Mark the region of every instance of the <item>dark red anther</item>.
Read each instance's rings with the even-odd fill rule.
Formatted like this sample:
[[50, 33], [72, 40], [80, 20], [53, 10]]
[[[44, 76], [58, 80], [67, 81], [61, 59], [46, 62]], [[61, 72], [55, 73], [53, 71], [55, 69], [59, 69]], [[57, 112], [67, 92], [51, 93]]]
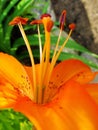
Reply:
[[49, 14], [43, 14], [43, 16], [42, 14], [40, 18], [43, 19], [45, 17], [51, 17], [51, 15]]
[[42, 24], [42, 20], [34, 20], [29, 23], [31, 24]]
[[69, 25], [69, 27], [72, 31], [73, 30], [76, 28], [76, 24], [73, 23]]
[[19, 16], [15, 17], [9, 24], [10, 25], [16, 25], [20, 23], [24, 25], [27, 24], [28, 18], [24, 18]]
[[63, 10], [61, 15], [60, 18], [60, 28], [63, 29], [64, 27], [66, 15], [66, 10]]

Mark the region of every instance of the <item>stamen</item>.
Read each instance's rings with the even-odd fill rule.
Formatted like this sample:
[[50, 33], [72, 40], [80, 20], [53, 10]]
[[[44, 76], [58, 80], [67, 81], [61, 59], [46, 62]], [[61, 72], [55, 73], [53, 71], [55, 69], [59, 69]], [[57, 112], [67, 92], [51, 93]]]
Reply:
[[21, 23], [18, 23], [18, 26], [22, 35], [25, 42], [26, 46], [27, 47], [30, 58], [32, 66], [33, 82], [34, 84], [33, 88], [34, 86], [33, 90], [34, 88], [34, 100], [36, 103], [37, 94], [36, 96], [37, 93], [36, 80], [35, 65], [34, 60], [32, 53], [32, 51], [27, 38]]
[[52, 65], [54, 61], [54, 65], [55, 64], [61, 52], [68, 41], [72, 33], [72, 32], [75, 28], [75, 24], [73, 23], [69, 25], [70, 30], [71, 29], [65, 41], [61, 47], [58, 52], [55, 56], [56, 57], [52, 60], [52, 62], [53, 60]]
[[31, 25], [36, 24], [42, 24], [42, 20], [34, 20], [30, 22]]
[[73, 23], [69, 25], [70, 29], [71, 29], [65, 41], [61, 47], [58, 52], [55, 56], [55, 58], [54, 58], [52, 63], [53, 65], [54, 66], [60, 54], [68, 41], [72, 33], [72, 32], [75, 28], [75, 24]]
[[63, 11], [60, 18], [60, 29], [63, 30], [65, 23], [66, 14], [66, 10], [63, 10]]
[[42, 90], [43, 92], [42, 80], [43, 78], [42, 77], [44, 69], [43, 65], [44, 67], [45, 55], [46, 51], [45, 53], [46, 49], [46, 45], [45, 45], [42, 53], [42, 46], [40, 34], [39, 24], [41, 24], [43, 23], [41, 18], [40, 20], [39, 20], [34, 20], [29, 24], [37, 24], [38, 26], [38, 33], [39, 43], [40, 57], [40, 66], [39, 75], [40, 75], [39, 79], [38, 92], [37, 90], [38, 94], [37, 99], [37, 103], [42, 103]]
[[[42, 96], [44, 92], [45, 87], [44, 89], [45, 86], [43, 86], [45, 81], [45, 79], [47, 68], [49, 62], [50, 56], [50, 33], [48, 32], [46, 33], [45, 34], [46, 39], [45, 37], [46, 40], [45, 41], [44, 50], [43, 48], [42, 58], [40, 66], [41, 70], [40, 71], [40, 95], [39, 93], [40, 96], [38, 101], [41, 103], [42, 103]], [[41, 97], [41, 98], [40, 99], [40, 97]]]
[[49, 16], [45, 15], [42, 17], [42, 21], [44, 25], [45, 33], [45, 42], [42, 54], [42, 58], [40, 66], [40, 84], [39, 97], [39, 101], [38, 99], [39, 103], [42, 103], [43, 98], [42, 100], [42, 98], [44, 91], [45, 88], [43, 88], [47, 86], [44, 86], [44, 83], [46, 78], [47, 70], [50, 58], [50, 31], [53, 25], [53, 22], [50, 18], [50, 14]]
[[[58, 49], [58, 46], [60, 41], [62, 30], [61, 28], [60, 31], [56, 45], [55, 49], [54, 50], [53, 56], [51, 62], [51, 64], [48, 76], [47, 75], [47, 79], [51, 79], [50, 78], [50, 77], [53, 67], [53, 63]], [[47, 81], [48, 81], [49, 80], [47, 80]], [[48, 83], [47, 82], [47, 84], [48, 84]]]
[[[47, 76], [46, 82], [46, 86], [48, 86], [49, 80], [54, 66], [56, 61], [55, 60], [56, 55], [58, 48], [58, 47], [60, 40], [62, 31], [64, 27], [66, 15], [66, 10], [64, 10], [61, 15], [60, 22], [60, 31], [56, 45], [55, 50], [54, 48], [54, 53], [52, 58], [50, 67], [49, 72]], [[47, 88], [44, 90], [47, 91]], [[45, 98], [44, 101], [45, 103]], [[54, 61], [55, 61], [55, 62], [54, 63]]]
[[[58, 45], [56, 45], [56, 48], [54, 53], [53, 58], [51, 62], [51, 65], [49, 70], [49, 72], [47, 76], [47, 80], [46, 81], [48, 81], [46, 83], [45, 93], [44, 94], [47, 92], [49, 82], [53, 68], [55, 66], [55, 64], [61, 52], [61, 53], [64, 47], [68, 41], [72, 33], [73, 30], [73, 27], [75, 27], [75, 24], [72, 25], [72, 29], [70, 31], [65, 41], [59, 50], [56, 55], [56, 50]], [[44, 99], [44, 103], [46, 101], [46, 99]], [[57, 44], [59, 43], [57, 42]], [[61, 35], [61, 34], [58, 34]], [[73, 25], [74, 25], [74, 26]], [[50, 99], [50, 98], [49, 98]]]
[[38, 35], [39, 41], [39, 45], [40, 57], [40, 62], [41, 64], [42, 56], [42, 46], [40, 33], [39, 24], [38, 25]]
[[40, 77], [39, 80], [38, 93], [38, 103], [42, 103], [42, 85], [41, 76], [42, 70], [41, 66], [42, 58], [42, 46], [40, 34], [39, 23], [38, 26], [38, 31], [39, 43], [40, 57], [40, 68], [39, 73]]
[[77, 26], [73, 23], [69, 25], [69, 28], [72, 30], [74, 30], [76, 27]]
[[47, 68], [50, 58], [50, 32], [48, 32], [45, 28], [45, 43], [43, 53], [42, 57], [43, 55], [42, 59], [44, 59], [45, 59], [45, 61], [43, 60], [42, 63], [43, 64], [44, 64], [43, 72], [42, 76], [43, 74], [42, 78], [42, 82], [43, 82]]
[[[50, 100], [50, 95], [48, 95], [44, 97], [45, 94], [47, 93], [49, 81], [51, 77], [52, 71], [55, 65], [58, 58], [64, 47], [68, 41], [73, 30], [74, 30], [75, 26], [75, 24], [71, 24], [69, 25], [70, 31], [67, 38], [66, 39], [63, 44], [60, 48], [58, 51], [58, 49], [60, 41], [62, 31], [64, 27], [65, 23], [66, 14], [66, 10], [64, 10], [61, 15], [60, 20], [60, 32], [57, 41], [55, 49], [54, 48], [54, 53], [50, 64], [50, 60], [50, 32], [52, 28], [53, 24], [53, 20], [52, 22], [50, 14], [46, 14], [42, 15], [40, 20], [35, 20], [30, 23], [31, 24], [37, 24], [38, 30], [39, 47], [40, 57], [40, 62], [39, 79], [39, 83], [37, 87], [36, 82], [36, 73], [34, 59], [31, 48], [29, 42], [27, 38], [24, 30], [22, 24], [26, 24], [28, 20], [27, 18], [17, 17], [10, 22], [10, 25], [15, 25], [17, 24], [19, 28], [25, 42], [30, 58], [32, 66], [32, 70], [33, 84], [34, 95], [33, 95], [35, 103], [44, 103], [46, 102], [46, 98]], [[40, 33], [39, 24], [43, 24], [44, 25], [45, 33], [45, 43], [43, 49], [42, 48], [41, 38]]]
[[56, 45], [55, 50], [54, 48], [54, 52], [51, 63], [52, 64], [54, 60], [58, 47], [60, 41], [62, 30], [64, 27], [66, 15], [66, 10], [64, 10], [61, 15], [60, 20], [60, 31]]
[[19, 16], [15, 17], [9, 24], [10, 25], [16, 25], [21, 22], [22, 26], [23, 25], [27, 24], [28, 18], [24, 18]]

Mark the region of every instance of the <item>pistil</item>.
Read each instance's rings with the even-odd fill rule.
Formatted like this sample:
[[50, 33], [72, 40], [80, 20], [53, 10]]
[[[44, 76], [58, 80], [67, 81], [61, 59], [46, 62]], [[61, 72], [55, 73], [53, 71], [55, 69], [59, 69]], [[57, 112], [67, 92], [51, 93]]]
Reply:
[[45, 19], [43, 16], [42, 21], [44, 26], [45, 32], [45, 42], [42, 54], [42, 59], [40, 63], [40, 87], [38, 97], [38, 102], [40, 103], [44, 102], [42, 101], [43, 99], [44, 91], [46, 86], [44, 84], [46, 78], [48, 65], [49, 64], [50, 56], [50, 32], [51, 28], [50, 30], [51, 26], [48, 30], [47, 26], [48, 28], [48, 22], [50, 22], [50, 16], [45, 16]]

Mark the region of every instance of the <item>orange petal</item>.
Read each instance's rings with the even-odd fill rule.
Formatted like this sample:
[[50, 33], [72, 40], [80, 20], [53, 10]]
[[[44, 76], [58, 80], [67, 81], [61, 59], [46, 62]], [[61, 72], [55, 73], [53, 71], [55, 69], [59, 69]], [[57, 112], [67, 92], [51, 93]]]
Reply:
[[[27, 73], [32, 84], [33, 86], [33, 78], [32, 71], [32, 67], [26, 66], [24, 66], [25, 69]], [[39, 73], [40, 69], [40, 64], [36, 64], [35, 66], [36, 76], [36, 84], [39, 85], [39, 81], [40, 75]]]
[[[58, 115], [58, 113], [56, 113], [53, 109], [53, 108], [48, 105], [39, 105], [35, 104], [31, 101], [25, 98], [24, 98], [19, 100], [14, 108], [15, 110], [20, 112], [24, 114], [24, 115], [28, 117], [28, 118], [35, 126], [37, 130], [47, 130], [45, 129], [50, 130], [70, 130], [70, 128], [76, 128], [76, 125], [75, 125], [73, 120], [69, 117], [69, 119], [67, 117], [68, 115], [66, 111], [65, 113], [67, 114], [65, 115], [64, 116], [62, 112], [63, 117], [65, 117], [63, 121], [63, 118]], [[68, 122], [70, 125], [70, 126], [67, 124]], [[69, 120], [70, 118], [72, 120]], [[67, 121], [68, 119], [69, 121], [69, 122]]]
[[20, 91], [21, 91], [22, 94], [27, 96], [31, 98], [33, 98], [33, 93], [32, 86], [30, 82], [29, 78], [25, 70], [21, 64], [20, 62], [19, 62], [13, 57], [9, 55], [2, 53], [0, 53], [0, 75], [1, 79], [4, 79], [5, 80]]
[[91, 84], [85, 84], [84, 86], [87, 90], [88, 92], [91, 96], [97, 103], [98, 105], [98, 83], [93, 83]]
[[87, 72], [83, 71], [85, 72], [81, 72], [77, 74], [77, 75], [73, 77], [73, 81], [74, 80], [82, 84], [83, 84], [87, 83], [91, 81], [96, 77], [97, 73], [95, 72], [89, 71]]
[[19, 93], [17, 89], [13, 89], [15, 88], [10, 84], [6, 82], [5, 83], [1, 84], [3, 83], [0, 83], [0, 109], [3, 108], [12, 108], [16, 102], [16, 101], [19, 97]]
[[[70, 60], [66, 60], [58, 64], [54, 69], [52, 73], [51, 80], [51, 82], [52, 80], [54, 84], [55, 83], [59, 86], [63, 84], [70, 79], [78, 74], [82, 73], [86, 73], [91, 72], [90, 68], [85, 64], [82, 62], [78, 60], [72, 59]], [[88, 83], [91, 79], [92, 81], [92, 77], [89, 81], [88, 79]], [[82, 80], [85, 80], [85, 76], [84, 79]]]
[[14, 109], [21, 112], [27, 116], [32, 122], [35, 126], [36, 126], [37, 130], [75, 130], [98, 130], [98, 107], [96, 104], [88, 94], [85, 90], [85, 89], [80, 86], [77, 82], [73, 81], [69, 81], [66, 85], [62, 87], [58, 93], [58, 94], [54, 99], [53, 101], [48, 104], [43, 105], [39, 105], [35, 104], [31, 101], [25, 98], [21, 99], [16, 105]]
[[[77, 80], [76, 75], [80, 74], [81, 72], [81, 78], [83, 73], [83, 76], [85, 73], [85, 75], [89, 74], [90, 75], [89, 78], [85, 77], [82, 78], [81, 82], [88, 82], [94, 78], [94, 77], [90, 69], [87, 65], [80, 61], [78, 60], [73, 59], [69, 60], [66, 60], [62, 62], [57, 65], [56, 66], [53, 71], [52, 74], [49, 84], [49, 86], [45, 95], [46, 95], [46, 99], [47, 98], [51, 97], [49, 98], [53, 97], [56, 92], [57, 92], [58, 88], [68, 81], [70, 79], [75, 77], [74, 81], [75, 80]], [[50, 96], [48, 97], [47, 96], [48, 94]], [[78, 77], [79, 79], [79, 76]]]
[[[93, 97], [90, 97], [83, 87], [82, 85], [78, 85], [80, 84], [74, 81], [70, 80], [65, 84], [65, 86], [60, 89], [59, 96], [57, 96], [57, 100], [59, 101], [56, 101], [58, 106], [58, 108], [55, 104], [54, 107], [54, 111], [58, 113], [59, 113], [60, 116], [63, 116], [65, 110], [66, 110], [68, 114], [77, 126], [77, 128], [73, 128], [77, 130], [77, 129], [82, 130], [97, 130], [98, 128], [98, 106], [92, 98]], [[62, 113], [61, 113], [59, 109], [61, 109]]]

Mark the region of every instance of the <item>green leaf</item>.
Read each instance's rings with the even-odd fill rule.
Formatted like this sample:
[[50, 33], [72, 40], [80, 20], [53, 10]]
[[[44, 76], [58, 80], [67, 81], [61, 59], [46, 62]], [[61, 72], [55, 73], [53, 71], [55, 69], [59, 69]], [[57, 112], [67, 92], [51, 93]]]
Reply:
[[[32, 130], [32, 125], [30, 121], [23, 115], [19, 113], [14, 111], [11, 109], [7, 109], [0, 111], [0, 130], [23, 130], [23, 128], [29, 128], [27, 129], [25, 130]], [[23, 124], [25, 125], [20, 125]]]
[[[72, 40], [69, 40], [66, 45], [65, 50], [69, 49], [68, 48], [75, 51], [89, 54], [90, 55], [93, 57], [98, 58], [98, 55], [95, 54], [91, 52], [87, 49], [81, 45]], [[81, 60], [85, 63], [94, 68], [98, 68], [98, 65], [91, 61], [92, 60], [87, 60], [87, 59], [83, 57], [78, 55], [79, 54], [74, 54], [63, 52], [60, 54], [59, 60], [62, 60], [71, 58], [75, 58]], [[34, 36], [29, 35], [28, 38], [29, 41], [31, 46], [35, 46], [39, 46], [38, 35], [32, 35]], [[25, 45], [23, 40], [24, 39], [20, 38], [18, 40], [17, 39], [13, 45], [13, 50], [16, 51], [20, 46]], [[52, 36], [51, 39], [51, 45], [54, 46], [56, 45], [57, 39], [59, 37]], [[39, 49], [39, 47], [38, 47], [38, 51], [36, 52], [34, 48], [33, 53], [35, 57], [39, 57], [38, 53]], [[66, 38], [61, 38], [60, 42], [59, 47], [64, 43], [65, 39]], [[45, 40], [44, 35], [41, 35], [42, 45], [43, 45]], [[20, 59], [22, 59], [28, 56], [26, 53], [22, 56], [20, 56]]]
[[[11, 9], [18, 1], [19, 0], [12, 0], [9, 2], [10, 3], [6, 5], [8, 6], [4, 9], [2, 14], [0, 18], [0, 24], [8, 14], [8, 13]], [[0, 5], [2, 3], [1, 1]], [[6, 3], [7, 3], [7, 2], [6, 1]]]
[[98, 69], [98, 64], [95, 63], [90, 60], [87, 59], [81, 56], [74, 54], [62, 52], [59, 57], [58, 60], [62, 60], [60, 61], [64, 60], [69, 59], [76, 59], [80, 60], [86, 64], [94, 68]]

